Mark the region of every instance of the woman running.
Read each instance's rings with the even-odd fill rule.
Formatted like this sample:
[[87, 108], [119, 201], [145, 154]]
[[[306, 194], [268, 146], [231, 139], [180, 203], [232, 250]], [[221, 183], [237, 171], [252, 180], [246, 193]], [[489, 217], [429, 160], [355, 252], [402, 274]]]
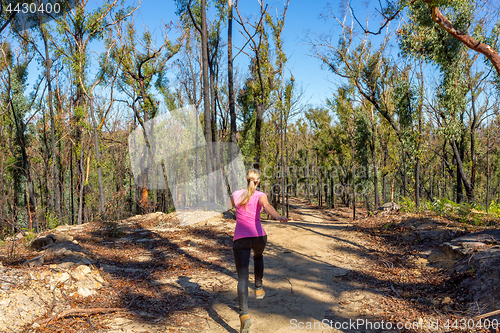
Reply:
[[247, 173], [246, 179], [248, 188], [240, 190], [234, 192], [231, 197], [232, 206], [236, 208], [236, 225], [233, 240], [233, 249], [238, 278], [238, 293], [240, 317], [240, 333], [248, 333], [251, 322], [248, 312], [248, 290], [249, 268], [250, 253], [253, 249], [254, 257], [255, 293], [257, 299], [261, 299], [265, 297], [265, 292], [262, 286], [262, 282], [264, 266], [263, 259], [263, 253], [267, 240], [267, 236], [261, 224], [260, 218], [260, 214], [263, 208], [270, 215], [281, 223], [286, 223], [288, 219], [279, 215], [276, 211], [269, 203], [266, 194], [255, 190], [260, 181], [259, 171], [255, 169], [250, 169]]

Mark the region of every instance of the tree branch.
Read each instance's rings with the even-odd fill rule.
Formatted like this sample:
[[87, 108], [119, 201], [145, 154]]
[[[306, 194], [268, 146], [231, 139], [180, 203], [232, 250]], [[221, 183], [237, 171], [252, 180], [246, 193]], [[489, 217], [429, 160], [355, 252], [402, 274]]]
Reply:
[[201, 36], [202, 31], [201, 30], [201, 29], [196, 22], [196, 21], [192, 13], [190, 5], [191, 3], [191, 1], [189, 1], [187, 5], [188, 12], [195, 28], [197, 29]]
[[432, 20], [439, 25], [455, 38], [464, 44], [469, 48], [486, 56], [490, 61], [499, 75], [500, 75], [500, 55], [492, 47], [487, 44], [482, 43], [478, 41], [464, 32], [457, 30], [449, 20], [442, 13], [438, 7], [431, 5], [432, 1], [430, 0], [424, 0], [428, 5], [431, 10], [432, 14]]

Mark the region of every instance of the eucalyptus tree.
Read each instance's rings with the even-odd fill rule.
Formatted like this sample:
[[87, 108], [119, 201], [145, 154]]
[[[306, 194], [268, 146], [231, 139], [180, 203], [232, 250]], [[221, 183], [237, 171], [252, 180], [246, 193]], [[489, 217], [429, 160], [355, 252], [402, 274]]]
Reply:
[[[201, 39], [201, 66], [202, 90], [204, 117], [204, 128], [205, 140], [207, 143], [212, 142], [213, 138], [212, 132], [213, 128], [211, 107], [209, 71], [209, 35], [207, 26], [206, 7], [206, 1], [204, 0], [197, 1], [193, 7], [192, 4], [192, 0], [176, 0], [177, 8], [178, 8], [177, 13], [188, 30], [194, 27], [199, 34]], [[206, 157], [205, 161], [207, 174], [213, 170], [212, 150], [206, 149]]]
[[292, 72], [288, 78], [286, 69], [287, 58], [283, 48], [283, 41], [282, 37], [285, 21], [286, 14], [289, 4], [288, 0], [284, 6], [282, 15], [279, 15], [275, 18], [266, 11], [265, 20], [271, 31], [274, 44], [274, 61], [275, 87], [272, 91], [273, 98], [275, 102], [275, 109], [279, 115], [280, 150], [281, 190], [282, 215], [285, 216], [285, 197], [287, 185], [286, 182], [287, 174], [284, 170], [288, 170], [287, 164], [285, 160], [285, 155], [286, 137], [289, 120], [300, 112], [299, 104], [301, 93], [298, 89]]
[[[12, 180], [12, 204], [8, 207], [1, 207], [1, 209], [8, 208], [12, 217], [11, 221], [26, 221], [26, 226], [19, 225], [16, 227], [38, 228], [36, 214], [37, 204], [32, 175], [30, 158], [28, 154], [28, 149], [33, 140], [32, 129], [30, 129], [30, 122], [37, 113], [32, 114], [32, 108], [38, 97], [36, 89], [31, 96], [26, 96], [28, 73], [28, 67], [34, 56], [24, 44], [14, 51], [8, 43], [1, 43], [0, 48], [1, 56], [0, 67], [0, 81], [3, 87], [3, 91], [0, 95], [0, 103], [3, 113], [2, 125], [9, 130], [10, 136], [6, 145], [9, 150], [10, 155], [8, 171]], [[21, 213], [18, 208], [26, 208], [26, 211]], [[2, 191], [9, 191], [5, 187]]]
[[[94, 149], [97, 168], [97, 179], [99, 191], [99, 206], [98, 210], [101, 219], [106, 219], [105, 196], [102, 167], [103, 159], [100, 144], [100, 133], [105, 123], [114, 103], [114, 95], [115, 91], [114, 87], [117, 79], [118, 69], [110, 70], [110, 49], [103, 52], [99, 57], [99, 73], [90, 85], [85, 84], [81, 81], [81, 85], [87, 101], [86, 106], [90, 114], [94, 139]], [[109, 92], [109, 99], [104, 101], [104, 105], [99, 106], [96, 100], [104, 91]], [[102, 90], [96, 92], [96, 88], [101, 84]], [[101, 109], [101, 112], [96, 111], [96, 109]], [[98, 120], [97, 115], [100, 116]]]
[[[156, 116], [159, 110], [157, 97], [154, 92], [155, 87], [165, 96], [169, 96], [164, 73], [168, 62], [179, 52], [185, 36], [181, 35], [178, 40], [172, 41], [167, 37], [168, 27], [164, 32], [159, 45], [155, 45], [155, 41], [151, 32], [146, 28], [140, 38], [132, 22], [127, 23], [121, 22], [108, 31], [106, 42], [110, 50], [110, 61], [105, 70], [108, 79], [112, 79], [114, 71], [118, 71], [118, 78], [116, 84], [118, 90], [125, 95], [127, 100], [123, 100], [133, 112], [134, 118], [139, 124], [142, 129], [147, 148], [151, 150], [152, 144], [151, 139], [148, 135], [145, 123]], [[136, 184], [141, 188], [143, 208], [147, 210], [148, 190], [144, 184]], [[146, 169], [144, 174], [148, 173]]]
[[[386, 49], [391, 36], [388, 31], [378, 48], [373, 46], [368, 34], [358, 36], [352, 25], [347, 24], [345, 20], [336, 19], [341, 29], [341, 36], [337, 44], [332, 40], [332, 35], [309, 35], [309, 43], [312, 47], [312, 55], [320, 60], [326, 68], [343, 80], [348, 85], [356, 90], [356, 95], [360, 97], [357, 102], [364, 104], [368, 103], [373, 106], [373, 110], [369, 107], [362, 108], [367, 114], [369, 121], [366, 125], [371, 127], [371, 134], [367, 138], [370, 143], [374, 175], [374, 183], [377, 194], [375, 194], [375, 203], [378, 204], [380, 200], [378, 196], [378, 169], [376, 165], [376, 141], [377, 143], [375, 120], [379, 116], [384, 120], [382, 124], [391, 128], [402, 145], [402, 156], [404, 160], [408, 160], [407, 155], [416, 153], [410, 151], [411, 146], [404, 143], [408, 141], [407, 134], [412, 132], [404, 128], [411, 126], [413, 119], [408, 119], [406, 124], [401, 123], [404, 104], [410, 109], [413, 107], [411, 102], [407, 100], [412, 94], [410, 90], [404, 92], [400, 89], [398, 94], [394, 93], [398, 79], [402, 83], [409, 80], [409, 66], [400, 67], [386, 55]], [[403, 163], [400, 168], [404, 192], [406, 196], [406, 175], [408, 170]], [[403, 86], [410, 89], [411, 83]]]
[[[332, 164], [329, 158], [333, 156], [331, 153], [334, 148], [334, 142], [336, 138], [333, 132], [332, 122], [332, 118], [330, 110], [322, 107], [311, 108], [304, 114], [307, 121], [312, 132], [312, 145], [316, 153], [319, 158], [319, 162], [317, 166], [317, 171], [319, 186], [318, 196], [319, 198], [324, 190], [323, 177], [327, 176], [319, 170], [326, 170], [331, 169]], [[332, 180], [330, 183], [330, 191], [324, 191], [327, 195], [332, 193]], [[320, 204], [323, 201], [319, 200]]]
[[[381, 7], [379, 11], [382, 16], [383, 20], [378, 31], [370, 31], [363, 27], [364, 32], [371, 34], [380, 34], [388, 25], [392, 21], [407, 14], [409, 17], [413, 16], [413, 23], [417, 26], [425, 27], [433, 23], [434, 27], [440, 30], [468, 48], [483, 55], [487, 58], [497, 74], [497, 82], [500, 83], [500, 57], [498, 49], [500, 21], [497, 15], [497, 5], [494, 1], [484, 0], [454, 0], [450, 1], [444, 0], [386, 0], [384, 7], [380, 1]], [[414, 42], [424, 44], [434, 39], [430, 35], [429, 38], [423, 38]], [[447, 45], [450, 39], [442, 44]], [[361, 27], [360, 21], [356, 19]]]
[[[245, 45], [248, 45], [249, 51], [244, 48], [239, 50], [248, 56], [251, 62], [250, 67], [250, 77], [246, 79], [245, 86], [239, 97], [239, 101], [241, 102], [244, 109], [255, 111], [254, 148], [252, 152], [254, 157], [254, 167], [261, 168], [262, 144], [261, 135], [265, 111], [273, 102], [272, 94], [276, 87], [277, 81], [276, 74], [283, 76], [284, 63], [286, 62], [286, 58], [282, 49], [281, 38], [289, 2], [286, 2], [281, 12], [277, 13], [275, 23], [266, 6], [261, 0], [259, 16], [252, 22], [244, 18], [236, 5], [236, 10], [238, 17], [237, 23], [242, 27], [242, 33], [247, 41]], [[274, 42], [274, 48], [270, 45], [269, 38], [269, 27], [271, 28]]]
[[[226, 21], [227, 11], [227, 2], [220, 0], [212, 2], [216, 12], [215, 18], [210, 22], [207, 16], [207, 2], [203, 0], [193, 2], [192, 0], [175, 0], [178, 8], [177, 13], [181, 18], [185, 30], [189, 31], [193, 30], [199, 34], [201, 57], [202, 91], [204, 115], [203, 124], [204, 124], [205, 140], [212, 149], [206, 149], [206, 167], [207, 173], [223, 168], [221, 161], [219, 132], [217, 121], [218, 114], [217, 110], [222, 108], [220, 99], [219, 78], [220, 65], [222, 60], [222, 50], [221, 25]], [[223, 182], [218, 172], [215, 187], [223, 189]], [[234, 154], [234, 149], [229, 153]], [[208, 186], [212, 189], [212, 183]], [[207, 182], [212, 182], [211, 178]]]
[[[440, 119], [439, 125], [446, 141], [450, 144], [457, 167], [457, 180], [456, 185], [458, 202], [462, 201], [462, 186], [464, 186], [468, 201], [474, 201], [476, 161], [475, 133], [486, 113], [488, 106], [482, 107], [477, 103], [478, 98], [484, 91], [489, 71], [478, 67], [478, 53], [469, 52], [468, 45], [448, 31], [441, 29], [440, 23], [428, 17], [428, 6], [419, 6], [415, 5], [408, 8], [408, 20], [399, 31], [400, 39], [400, 46], [405, 56], [428, 61], [436, 65], [442, 74], [442, 80], [438, 89], [439, 106], [433, 108]], [[476, 1], [466, 3], [458, 1], [449, 4], [449, 16], [454, 22], [454, 29], [474, 31], [474, 35], [484, 39], [485, 22], [476, 22], [475, 16], [478, 10]], [[466, 173], [465, 161], [466, 127], [469, 126], [470, 155], [472, 166], [469, 177]], [[434, 7], [433, 14], [440, 14], [439, 10]], [[469, 125], [467, 125], [465, 119], [468, 114]]]
[[[50, 197], [49, 201], [50, 219], [61, 220], [62, 215], [61, 208], [61, 194], [60, 172], [59, 167], [60, 161], [60, 157], [57, 152], [56, 147], [57, 136], [56, 129], [57, 126], [55, 118], [54, 102], [54, 91], [52, 69], [59, 57], [53, 53], [53, 42], [49, 41], [50, 35], [50, 31], [54, 27], [44, 22], [40, 15], [29, 18], [33, 21], [36, 33], [32, 34], [27, 30], [22, 30], [16, 25], [12, 30], [13, 33], [22, 44], [28, 45], [35, 53], [44, 67], [44, 77], [46, 84], [47, 97], [46, 99], [49, 112], [50, 122], [51, 172], [50, 191], [47, 191]], [[36, 37], [37, 33], [41, 37], [42, 45], [40, 46]]]
[[[230, 116], [230, 140], [232, 145], [231, 148], [231, 160], [235, 159], [237, 154], [236, 145], [237, 141], [236, 138], [237, 130], [236, 121], [235, 102], [234, 83], [233, 60], [233, 51], [232, 53], [233, 46], [232, 39], [233, 17], [233, 0], [228, 0], [228, 55], [228, 104]], [[235, 183], [238, 172], [237, 168], [233, 174], [233, 181]]]
[[[348, 206], [352, 203], [353, 213], [353, 220], [356, 219], [356, 132], [356, 124], [359, 118], [359, 110], [356, 106], [355, 96], [353, 94], [354, 90], [352, 86], [338, 87], [338, 89], [332, 100], [328, 100], [328, 104], [335, 112], [338, 118], [338, 123], [343, 130], [341, 145], [338, 149], [338, 153], [340, 153], [339, 166], [342, 172], [342, 182], [344, 186], [342, 195], [345, 204]], [[348, 169], [350, 164], [351, 171], [349, 175]]]
[[123, 8], [117, 0], [104, 0], [96, 9], [90, 10], [89, 0], [76, 0], [74, 8], [68, 11], [57, 20], [60, 41], [56, 43], [53, 38], [49, 36], [70, 72], [71, 84], [74, 88], [73, 105], [73, 121], [75, 128], [73, 135], [73, 141], [78, 145], [76, 150], [79, 150], [77, 176], [79, 180], [79, 199], [77, 223], [82, 224], [85, 202], [84, 190], [85, 184], [84, 176], [85, 162], [85, 156], [84, 131], [87, 119], [86, 98], [85, 90], [88, 83], [88, 76], [91, 63], [89, 55], [89, 47], [92, 42], [104, 39], [106, 29], [120, 23], [133, 13], [136, 8]]

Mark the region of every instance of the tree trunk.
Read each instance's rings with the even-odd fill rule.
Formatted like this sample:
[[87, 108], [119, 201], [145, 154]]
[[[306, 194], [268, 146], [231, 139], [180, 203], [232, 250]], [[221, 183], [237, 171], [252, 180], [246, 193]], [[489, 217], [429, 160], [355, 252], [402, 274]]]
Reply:
[[318, 205], [321, 205], [320, 202], [321, 195], [320, 194], [319, 182], [318, 165], [318, 153], [316, 150], [316, 157], [315, 166], [313, 169], [314, 181], [314, 185], [316, 189], [316, 195], [318, 203]]
[[79, 177], [80, 175], [79, 182], [79, 204], [77, 220], [77, 224], [80, 225], [83, 223], [84, 195], [84, 188], [85, 184], [84, 177], [84, 150], [83, 137], [82, 137], [79, 166]]
[[[420, 206], [420, 162], [420, 158], [417, 157], [417, 159], [415, 167], [415, 204], [416, 208], [419, 208]], [[420, 142], [419, 144], [417, 149], [420, 149]]]
[[[228, 31], [228, 97], [229, 101], [230, 123], [230, 130], [231, 152], [231, 161], [235, 160], [237, 152], [236, 141], [237, 128], [236, 125], [235, 102], [234, 88], [233, 77], [233, 69], [232, 46], [232, 31], [233, 9], [233, 5], [232, 0], [229, 0], [229, 8]], [[238, 172], [236, 162], [234, 165], [235, 168], [232, 174], [232, 183], [236, 185]]]
[[283, 119], [284, 115], [283, 112], [285, 111], [281, 110], [280, 115], [280, 132], [281, 150], [281, 164], [280, 162], [281, 170], [281, 193], [282, 199], [281, 197], [282, 216], [286, 216], [285, 207], [285, 179], [284, 160], [284, 156], [283, 158], [284, 150], [284, 123]]
[[309, 164], [308, 151], [306, 147], [306, 183], [307, 199], [310, 203], [310, 191], [309, 186], [310, 188], [309, 177]]
[[[386, 203], [387, 201], [387, 175], [384, 175], [382, 179], [382, 192], [383, 202]], [[387, 160], [388, 156], [387, 145], [384, 145], [384, 153], [383, 162], [384, 170], [387, 166]], [[375, 207], [378, 208], [378, 207], [379, 206]]]
[[433, 201], [433, 175], [431, 172], [430, 177], [430, 195], [429, 200], [432, 201]]
[[470, 127], [470, 149], [472, 165], [471, 176], [470, 186], [471, 186], [472, 197], [475, 197], [475, 193], [476, 171], [476, 165], [475, 142], [475, 133], [478, 121], [477, 116], [475, 100], [475, 96], [472, 87], [470, 87], [471, 95], [472, 117], [473, 118]]
[[[217, 98], [216, 93], [216, 77], [214, 67], [214, 58], [209, 56], [209, 62], [208, 60], [210, 76], [209, 79], [210, 83], [211, 103], [211, 132], [212, 136], [211, 138], [212, 146], [211, 144], [212, 150], [211, 152], [212, 156], [212, 165], [214, 171], [220, 168], [220, 160], [218, 152], [219, 144], [218, 146], [217, 123], [217, 108], [216, 102]], [[219, 191], [222, 185], [221, 181], [219, 178], [219, 172], [217, 172], [215, 182], [215, 191], [213, 192], [215, 201], [216, 202], [220, 196]]]
[[402, 189], [402, 195], [405, 197], [407, 197], [408, 193], [408, 189], [407, 172], [407, 164], [406, 166], [407, 154], [404, 152], [402, 152], [403, 158], [402, 157], [403, 162], [401, 168], [400, 166], [400, 171], [401, 173], [403, 186]]
[[256, 151], [254, 168], [258, 169], [260, 170], [261, 148], [261, 133], [263, 120], [264, 106], [262, 102], [257, 100], [256, 105], [256, 112], [255, 135], [255, 151]]
[[356, 218], [356, 199], [355, 180], [355, 167], [354, 160], [353, 158], [352, 167], [352, 194], [353, 216], [353, 220], [357, 219]]
[[[206, 155], [206, 169], [205, 174], [208, 176], [212, 171], [211, 154], [210, 143], [212, 139], [211, 122], [210, 99], [209, 67], [208, 62], [208, 37], [206, 15], [205, 4], [205, 0], [201, 0], [201, 29], [202, 51], [202, 66], [203, 88], [204, 119], [205, 139], [207, 144]], [[209, 198], [209, 191], [213, 188], [212, 184], [208, 184], [207, 189], [207, 195]]]
[[73, 149], [71, 146], [69, 151], [70, 157], [70, 202], [71, 220], [70, 225], [73, 225], [75, 221], [74, 210], [74, 195], [73, 172]]
[[93, 100], [91, 97], [90, 102], [90, 111], [93, 124], [94, 140], [96, 158], [97, 170], [98, 179], [99, 195], [99, 213], [101, 218], [105, 220], [105, 206], [104, 189], [102, 177], [101, 157], [99, 145], [98, 126], [95, 118], [93, 106]]
[[[452, 139], [451, 142], [457, 164], [457, 175], [459, 175], [462, 181], [465, 188], [466, 194], [469, 202], [473, 202], [474, 200], [470, 184], [468, 181], [464, 171], [461, 154], [457, 146], [456, 140]], [[458, 200], [458, 192], [457, 194], [457, 202]], [[457, 184], [459, 183], [457, 179]]]
[[290, 196], [289, 189], [289, 181], [290, 183], [289, 176], [289, 163], [288, 154], [287, 135], [287, 126], [285, 123], [285, 133], [284, 138], [286, 149], [286, 162], [285, 160], [286, 176], [285, 186], [286, 188], [286, 216], [288, 219], [289, 215], [289, 194]]
[[[222, 169], [220, 157], [220, 148], [217, 127], [217, 95], [216, 78], [217, 76], [214, 69], [215, 63], [213, 58], [209, 60], [210, 78], [210, 85], [212, 109], [211, 115], [212, 143], [212, 156], [213, 160], [212, 162], [213, 170]], [[220, 177], [220, 172], [216, 172], [215, 187], [214, 196], [215, 201], [222, 197], [223, 181]]]
[[490, 136], [489, 134], [490, 128], [489, 124], [488, 126], [487, 140], [486, 161], [487, 165], [486, 184], [486, 211], [489, 212], [490, 197], [489, 196], [490, 188], [489, 190], [490, 184]]
[[391, 181], [391, 202], [394, 202], [394, 178], [392, 178]]
[[380, 200], [378, 186], [378, 172], [376, 156], [376, 131], [374, 115], [374, 107], [372, 104], [371, 109], [371, 139], [370, 146], [372, 153], [373, 172], [374, 192], [374, 197], [375, 207], [379, 207], [380, 205]]
[[352, 159], [352, 187], [353, 207], [353, 220], [357, 219], [356, 218], [356, 193], [355, 174], [355, 151], [354, 136], [352, 132], [351, 135], [351, 139]]
[[422, 136], [422, 116], [423, 110], [424, 88], [424, 80], [423, 73], [422, 62], [420, 62], [420, 74], [421, 78], [420, 97], [419, 111], [418, 126], [418, 141], [416, 161], [415, 170], [415, 204], [416, 208], [420, 208], [420, 163], [421, 163], [419, 155], [420, 155]]
[[51, 82], [51, 72], [52, 62], [50, 58], [49, 49], [46, 32], [42, 26], [40, 26], [41, 35], [44, 43], [45, 55], [45, 64], [48, 96], [48, 105], [50, 114], [51, 128], [51, 139], [52, 161], [52, 171], [51, 194], [50, 199], [51, 205], [51, 218], [57, 217], [57, 219], [61, 219], [61, 207], [59, 187], [59, 173], [58, 169], [56, 145], [55, 130], [56, 125], [55, 123], [53, 101], [53, 92]]
[[402, 187], [403, 193], [401, 194], [405, 197], [407, 197], [407, 191], [408, 193], [407, 186], [407, 177], [405, 168], [403, 168], [402, 171], [403, 185], [403, 189]]
[[463, 185], [461, 176], [457, 165], [456, 176], [456, 182], [455, 189], [456, 193], [455, 194], [457, 203], [461, 203], [464, 201], [463, 194]]
[[334, 187], [334, 183], [333, 176], [330, 176], [330, 194], [331, 208], [335, 208], [335, 198]]
[[[444, 159], [441, 164], [442, 166], [441, 171], [442, 169], [442, 189], [441, 198], [445, 198], [446, 197], [447, 187], [447, 178], [448, 176], [445, 171], [445, 164]], [[442, 147], [443, 152], [443, 156], [446, 160], [447, 157], [446, 150], [446, 144], [447, 146], [446, 140], [443, 144], [443, 149]]]

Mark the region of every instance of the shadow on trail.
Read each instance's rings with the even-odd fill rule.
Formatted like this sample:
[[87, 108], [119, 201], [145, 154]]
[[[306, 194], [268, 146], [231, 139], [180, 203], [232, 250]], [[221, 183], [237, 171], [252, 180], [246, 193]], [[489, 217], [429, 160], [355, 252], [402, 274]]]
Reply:
[[[211, 272], [218, 272], [235, 279], [236, 274], [222, 265], [216, 260], [208, 260], [203, 257], [218, 257], [223, 262], [232, 261], [232, 235], [214, 232], [206, 228], [181, 228], [165, 235], [143, 227], [137, 222], [125, 228], [121, 237], [111, 238], [102, 235], [102, 230], [96, 230], [83, 238], [78, 239], [79, 243], [105, 248], [115, 255], [98, 256], [94, 253], [90, 253], [103, 271], [109, 274], [112, 289], [116, 289], [113, 284], [120, 286], [116, 307], [125, 308], [135, 317], [135, 321], [142, 322], [161, 328], [163, 324], [169, 324], [170, 320], [191, 310], [203, 308], [211, 318], [227, 331], [232, 333], [237, 332], [224, 322], [212, 306], [218, 298], [218, 292], [209, 292], [202, 290], [200, 286], [190, 281], [190, 275]], [[199, 316], [193, 323], [179, 323], [179, 327], [202, 327], [207, 321]], [[192, 242], [194, 238], [210, 239], [210, 243]], [[127, 255], [129, 250], [132, 255]]]
[[[207, 299], [211, 299], [211, 294], [203, 290], [200, 285], [194, 282], [191, 282], [189, 277], [184, 277], [182, 276], [178, 278], [177, 283], [184, 288], [186, 292], [196, 298]], [[213, 307], [211, 303], [206, 304], [202, 304], [203, 309], [207, 312], [210, 318], [228, 332], [233, 333], [238, 333], [238, 331], [229, 326], [222, 318]]]
[[[311, 226], [317, 226], [315, 225], [310, 223], [296, 222], [288, 222], [289, 225], [299, 228], [303, 229], [321, 236], [330, 238], [340, 242], [344, 242], [359, 248], [365, 251], [374, 252], [380, 252], [375, 250], [369, 249], [361, 245], [348, 240], [337, 237], [332, 235], [317, 231], [312, 229]], [[320, 224], [319, 228], [323, 229], [344, 230], [345, 228], [346, 227], [331, 225], [325, 226]]]
[[[232, 246], [232, 236], [228, 234], [221, 234], [203, 227], [194, 227], [184, 230], [182, 237], [161, 235], [136, 223], [128, 228], [133, 230], [115, 241], [103, 238], [98, 233], [92, 234], [89, 240], [78, 240], [82, 242], [94, 242], [94, 245], [107, 247], [111, 250], [140, 250], [141, 254], [128, 258], [106, 257], [98, 258], [99, 265], [117, 281], [126, 280], [126, 286], [121, 291], [117, 307], [127, 308], [137, 321], [160, 328], [163, 323], [167, 323], [177, 315], [197, 309], [203, 309], [212, 320], [219, 325], [219, 331], [236, 333], [234, 321], [238, 322], [237, 297], [235, 290], [226, 297], [217, 290], [209, 291], [193, 279], [199, 272], [219, 272], [236, 281], [235, 269], [228, 269], [215, 260], [203, 259], [203, 257], [219, 257], [232, 267], [233, 263]], [[332, 295], [338, 294], [338, 290], [332, 287], [329, 282], [333, 277], [347, 274], [347, 270], [338, 267], [307, 253], [301, 253], [295, 250], [269, 243], [264, 255], [267, 264], [264, 279], [269, 282], [265, 285], [266, 291], [266, 299], [257, 301], [253, 296], [253, 291], [249, 292], [249, 307], [256, 324], [263, 321], [255, 311], [263, 309], [265, 313], [290, 318], [313, 318], [317, 324], [326, 318], [338, 322], [349, 321], [348, 317], [334, 314], [331, 309], [333, 299], [319, 300], [307, 290], [303, 291], [295, 285], [301, 280], [320, 285], [325, 284]], [[188, 323], [195, 331], [202, 331], [206, 321], [199, 317], [197, 322]], [[232, 314], [222, 313], [213, 305], [217, 303], [227, 304]], [[293, 269], [296, 264], [306, 268], [309, 274], [297, 276]], [[274, 288], [275, 281], [289, 284], [291, 289]], [[193, 238], [203, 238], [211, 241], [210, 244], [198, 243], [194, 245]], [[309, 308], [321, 309], [309, 314]], [[199, 258], [195, 249], [205, 254]], [[265, 309], [270, 305], [272, 309]], [[234, 322], [230, 325], [228, 320]]]
[[[219, 285], [211, 290], [194, 278], [201, 273], [205, 279], [210, 279], [210, 273], [217, 272], [229, 278], [236, 284], [236, 276], [232, 251], [232, 234], [221, 232], [202, 226], [194, 226], [174, 232], [158, 233], [143, 227], [138, 222], [126, 227], [120, 238], [114, 239], [104, 236], [98, 231], [89, 234], [87, 238], [78, 239], [79, 243], [107, 248], [112, 254], [108, 256], [94, 257], [100, 267], [111, 277], [110, 281], [116, 284], [110, 288], [120, 288], [116, 307], [126, 308], [134, 316], [135, 321], [150, 325], [155, 325], [159, 328], [192, 310], [203, 309], [213, 321], [219, 325], [218, 331], [235, 333], [235, 321], [239, 326], [236, 288], [228, 294], [221, 293], [225, 286]], [[381, 286], [370, 292], [376, 295], [394, 296], [387, 281], [378, 280], [363, 273], [333, 264], [327, 258], [316, 256], [312, 248], [296, 249], [286, 245], [286, 240], [281, 240], [282, 246], [269, 234], [269, 241], [264, 254], [265, 267], [264, 282], [266, 297], [262, 300], [256, 300], [253, 291], [249, 291], [249, 310], [256, 323], [252, 327], [261, 332], [288, 332], [293, 329], [292, 319], [305, 322], [312, 321], [318, 325], [326, 319], [329, 324], [344, 323], [362, 318], [379, 321], [384, 318], [362, 316], [354, 310], [339, 307], [339, 300], [343, 295], [364, 289], [363, 280], [369, 280], [372, 285]], [[315, 244], [336, 242], [340, 251], [376, 260], [380, 251], [374, 251], [352, 241], [335, 236], [335, 232], [345, 230], [345, 226], [337, 225], [333, 222], [300, 222], [289, 222], [285, 228], [293, 227], [301, 230], [297, 237], [302, 237], [308, 233], [312, 236], [318, 237]], [[196, 332], [202, 331], [207, 320], [199, 316], [189, 323], [189, 327], [179, 322], [179, 327]], [[411, 285], [432, 293], [432, 285]], [[279, 318], [284, 326], [267, 329], [266, 324], [273, 325]], [[339, 328], [340, 332], [359, 332], [364, 329]], [[253, 267], [250, 263], [250, 282], [253, 290]], [[395, 288], [401, 291], [410, 285], [396, 284]], [[227, 304], [229, 310], [221, 310], [216, 304]], [[266, 224], [275, 226], [279, 222], [266, 222]], [[131, 251], [129, 256], [120, 253]], [[336, 257], [334, 251], [330, 257]]]

